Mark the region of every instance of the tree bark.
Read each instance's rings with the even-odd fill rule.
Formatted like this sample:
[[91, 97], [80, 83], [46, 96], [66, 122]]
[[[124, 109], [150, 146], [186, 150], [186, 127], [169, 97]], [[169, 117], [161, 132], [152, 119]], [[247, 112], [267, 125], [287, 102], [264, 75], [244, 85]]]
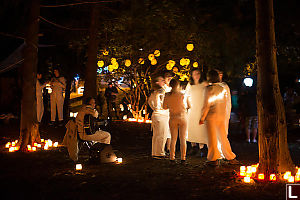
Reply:
[[40, 0], [30, 0], [29, 4], [30, 6], [30, 12], [28, 18], [28, 22], [27, 29], [25, 35], [25, 41], [24, 58], [24, 62], [22, 68], [22, 88], [21, 111], [20, 138], [20, 150], [23, 151], [26, 149], [27, 144], [31, 144], [35, 141], [40, 141], [40, 135], [38, 129], [37, 117], [36, 108], [36, 78], [38, 55], [38, 36], [39, 24], [40, 4]]
[[255, 0], [256, 10], [256, 39], [258, 71], [257, 100], [258, 117], [259, 147], [259, 170], [267, 174], [274, 173], [281, 173], [290, 170], [294, 171], [294, 166], [289, 151], [287, 141], [287, 130], [284, 106], [279, 87], [276, 54], [276, 47], [274, 23], [273, 0]]
[[91, 22], [89, 32], [88, 53], [88, 59], [86, 67], [85, 81], [84, 88], [84, 98], [89, 97], [93, 97], [95, 98], [97, 94], [97, 55], [98, 43], [97, 34], [97, 30], [99, 18], [99, 10], [97, 5], [93, 5], [91, 13]]

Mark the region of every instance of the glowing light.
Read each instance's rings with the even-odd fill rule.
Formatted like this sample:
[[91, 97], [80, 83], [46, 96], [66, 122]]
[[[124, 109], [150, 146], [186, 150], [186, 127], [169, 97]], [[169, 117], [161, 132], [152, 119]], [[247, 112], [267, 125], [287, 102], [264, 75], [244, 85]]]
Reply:
[[[223, 88], [222, 92], [221, 92], [217, 95], [211, 96], [208, 100], [209, 103], [211, 103], [218, 100], [223, 99], [226, 93], [226, 90], [224, 89]], [[250, 166], [248, 166], [247, 169], [248, 171], [248, 167], [252, 167]]]
[[151, 62], [154, 58], [155, 60], [155, 58], [154, 54], [149, 54], [148, 58]]
[[103, 67], [104, 65], [104, 61], [101, 60], [97, 62], [98, 67]]
[[276, 175], [274, 174], [270, 174], [270, 181], [276, 181]]
[[123, 120], [126, 120], [127, 119], [127, 115], [124, 115], [123, 118]]
[[191, 44], [187, 44], [186, 49], [189, 51], [193, 51], [194, 47], [194, 45], [190, 43]]
[[244, 79], [243, 82], [245, 85], [245, 86], [250, 87], [252, 87], [253, 83], [253, 79], [248, 77]]
[[295, 181], [295, 180], [294, 176], [290, 176], [288, 179], [289, 184], [290, 183], [294, 183]]
[[168, 70], [172, 70], [172, 66], [168, 63], [166, 66], [167, 71]]
[[240, 166], [240, 171], [246, 171], [246, 167], [244, 166]]
[[157, 60], [156, 59], [152, 59], [151, 61], [151, 65], [156, 65], [157, 64]]
[[15, 141], [14, 143], [13, 141], [11, 146], [15, 146]]
[[111, 58], [111, 64], [115, 64], [117, 62], [116, 58]]
[[121, 164], [122, 162], [122, 158], [117, 158], [116, 160], [118, 164]]
[[76, 164], [76, 170], [82, 170], [82, 165], [80, 164]]
[[7, 144], [6, 142], [5, 148], [9, 148], [11, 144], [9, 141]]
[[125, 66], [129, 67], [131, 65], [131, 61], [128, 59], [126, 59], [125, 62]]
[[46, 144], [45, 143], [44, 150], [48, 150], [49, 148], [50, 147]]
[[37, 150], [35, 146], [33, 148], [32, 146], [32, 151], [36, 151]]
[[82, 86], [78, 88], [78, 94], [83, 94], [84, 90], [84, 86]]
[[160, 55], [160, 51], [159, 50], [155, 50], [154, 53], [155, 57], [159, 57]]
[[44, 139], [41, 139], [41, 142], [44, 142]]
[[251, 178], [249, 177], [244, 177], [244, 182], [246, 183], [250, 183], [251, 182]]
[[58, 142], [54, 142], [53, 147], [58, 147]]
[[37, 147], [40, 148], [41, 148], [41, 144], [38, 144]]
[[251, 172], [254, 173], [256, 173], [257, 169], [256, 167], [252, 166], [251, 168]]
[[36, 147], [38, 144], [35, 142], [33, 146]]
[[286, 172], [283, 177], [286, 181], [287, 180], [291, 177], [291, 171], [286, 171]]
[[300, 174], [296, 174], [295, 179], [296, 182], [299, 182], [300, 180]]
[[9, 150], [9, 152], [14, 152], [14, 147], [10, 147]]
[[198, 66], [198, 62], [194, 62], [193, 65], [194, 68], [197, 68]]
[[103, 55], [108, 55], [110, 53], [106, 50], [104, 50], [103, 53]]
[[144, 59], [143, 58], [139, 58], [138, 63], [140, 64], [144, 64]]
[[262, 173], [260, 174], [258, 174], [258, 179], [260, 180], [264, 180], [264, 174]]
[[52, 92], [52, 89], [50, 84], [46, 84], [46, 89], [47, 89], [49, 94], [53, 93]]
[[241, 171], [240, 174], [240, 176], [245, 177], [243, 176], [247, 176], [246, 175], [245, 171]]

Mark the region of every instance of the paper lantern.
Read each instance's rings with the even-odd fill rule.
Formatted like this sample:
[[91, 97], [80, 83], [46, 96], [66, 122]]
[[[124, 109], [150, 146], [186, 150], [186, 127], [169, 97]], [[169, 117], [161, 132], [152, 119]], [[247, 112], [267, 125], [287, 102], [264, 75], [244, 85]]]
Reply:
[[9, 141], [7, 144], [6, 142], [5, 148], [9, 148], [11, 144]]
[[114, 69], [118, 69], [119, 65], [118, 62], [114, 62], [116, 63], [112, 64], [113, 68]]
[[245, 171], [241, 171], [240, 174], [240, 176], [245, 177], [243, 176], [247, 176], [246, 175]]
[[300, 174], [296, 174], [295, 179], [296, 182], [299, 182], [300, 180]]
[[180, 61], [180, 65], [183, 66], [187, 65], [186, 64], [186, 59], [184, 58], [183, 57]]
[[262, 173], [260, 174], [258, 174], [258, 179], [260, 180], [264, 180], [264, 174]]
[[246, 183], [250, 183], [251, 182], [251, 178], [249, 177], [244, 177], [244, 182]]
[[98, 67], [103, 67], [104, 65], [104, 61], [100, 60], [102, 61], [98, 61], [97, 63]]
[[189, 65], [190, 63], [190, 59], [186, 59], [185, 63], [187, 64], [185, 65]]
[[174, 67], [176, 63], [175, 61], [171, 60], [170, 61], [169, 59], [168, 64], [170, 64], [171, 67]]
[[240, 171], [246, 171], [246, 167], [244, 166], [240, 166]]
[[155, 60], [155, 58], [154, 54], [149, 54], [148, 58], [151, 62], [154, 58]]
[[172, 68], [172, 66], [168, 63], [166, 66], [166, 68], [167, 70], [171, 70]]
[[189, 51], [193, 51], [194, 47], [194, 45], [190, 43], [188, 45], [187, 43], [186, 49]]
[[157, 57], [161, 56], [160, 55], [160, 51], [159, 50], [155, 50], [154, 52], [154, 56]]
[[193, 65], [194, 68], [197, 68], [198, 66], [198, 62], [194, 62]]
[[270, 181], [276, 181], [276, 175], [274, 174], [270, 174]]
[[143, 58], [139, 58], [138, 63], [140, 64], [144, 64], [144, 59]]
[[288, 179], [289, 184], [290, 183], [294, 183], [295, 181], [295, 180], [294, 176], [290, 176]]
[[291, 171], [286, 171], [286, 173], [285, 173], [283, 178], [286, 180], [288, 180], [291, 175]]
[[82, 165], [80, 164], [76, 164], [76, 170], [82, 170]]
[[116, 160], [118, 164], [121, 164], [122, 162], [122, 158], [117, 158], [117, 160]]
[[103, 55], [108, 55], [110, 53], [106, 50], [104, 50], [103, 53]]
[[152, 59], [151, 61], [151, 65], [156, 65], [157, 64], [157, 60], [156, 59]]
[[129, 67], [131, 65], [131, 61], [128, 59], [126, 59], [125, 62], [125, 66]]
[[113, 65], [109, 65], [108, 68], [108, 69], [111, 73], [114, 69], [114, 66]]
[[111, 58], [111, 64], [113, 64], [117, 62], [116, 58]]

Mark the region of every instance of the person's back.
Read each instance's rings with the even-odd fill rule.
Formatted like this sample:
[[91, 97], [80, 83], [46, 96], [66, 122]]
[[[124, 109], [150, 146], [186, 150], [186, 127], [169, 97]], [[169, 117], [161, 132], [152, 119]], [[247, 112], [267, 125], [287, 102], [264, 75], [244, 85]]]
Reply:
[[180, 92], [171, 92], [167, 93], [164, 100], [169, 109], [170, 115], [170, 117], [179, 116], [183, 114], [186, 114], [186, 106], [184, 104], [184, 94], [183, 94]]
[[210, 104], [209, 110], [207, 116], [207, 120], [211, 119], [218, 120], [225, 120], [226, 114], [226, 89], [225, 89], [221, 86], [217, 84], [213, 84], [207, 87], [207, 92], [208, 92], [210, 96], [208, 100], [209, 106]]

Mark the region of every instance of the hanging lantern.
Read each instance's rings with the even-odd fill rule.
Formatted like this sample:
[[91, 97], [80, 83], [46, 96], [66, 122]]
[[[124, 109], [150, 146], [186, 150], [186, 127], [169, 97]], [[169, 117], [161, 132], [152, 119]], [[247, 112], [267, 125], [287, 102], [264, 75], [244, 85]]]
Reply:
[[167, 70], [171, 70], [172, 68], [172, 66], [168, 63], [166, 66], [166, 68]]
[[125, 62], [125, 66], [129, 67], [131, 65], [131, 61], [128, 59], [126, 59]]
[[97, 63], [98, 67], [103, 67], [104, 65], [104, 61], [100, 60], [102, 61], [98, 61]]
[[185, 62], [187, 67], [190, 63], [190, 59], [185, 59], [186, 61]]
[[111, 73], [114, 69], [113, 65], [109, 65], [108, 68], [108, 69]]
[[118, 69], [119, 65], [118, 62], [116, 62], [112, 65], [113, 67], [113, 69]]
[[155, 57], [159, 57], [160, 55], [160, 51], [159, 50], [155, 50], [154, 53]]
[[111, 64], [113, 64], [117, 62], [116, 58], [111, 58]]
[[108, 55], [110, 53], [106, 50], [104, 50], [103, 53], [103, 55]]
[[193, 65], [194, 68], [197, 68], [198, 66], [198, 62], [194, 62]]
[[186, 59], [184, 58], [183, 57], [180, 61], [180, 65], [183, 66], [187, 65], [186, 64]]
[[189, 51], [193, 51], [194, 47], [194, 45], [190, 43], [188, 45], [187, 43], [186, 49]]
[[[151, 60], [151, 65], [156, 65], [157, 64], [157, 60], [155, 58]], [[153, 54], [152, 53], [152, 55], [153, 55]]]
[[139, 58], [138, 63], [140, 64], [144, 64], [144, 59], [143, 58]]
[[172, 70], [175, 74], [179, 72], [177, 71], [179, 71], [177, 67], [173, 67], [173, 70]]
[[148, 58], [151, 62], [154, 58], [155, 60], [155, 58], [154, 54], [149, 54]]
[[176, 63], [175, 61], [171, 60], [169, 60], [168, 62], [172, 68], [173, 67], [174, 67]]

